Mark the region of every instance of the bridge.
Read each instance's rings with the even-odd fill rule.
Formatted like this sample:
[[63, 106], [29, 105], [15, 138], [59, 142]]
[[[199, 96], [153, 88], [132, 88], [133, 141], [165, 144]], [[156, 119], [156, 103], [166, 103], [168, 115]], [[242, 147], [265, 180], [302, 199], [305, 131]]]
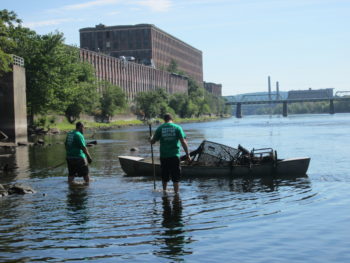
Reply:
[[244, 95], [239, 101], [235, 101], [227, 102], [226, 105], [236, 105], [236, 118], [242, 118], [242, 105], [257, 104], [283, 104], [283, 111], [282, 115], [287, 118], [288, 114], [288, 104], [306, 102], [314, 102], [329, 101], [329, 114], [335, 114], [334, 101], [350, 101], [350, 91], [337, 91], [334, 96], [325, 97], [303, 98], [290, 98], [283, 99], [278, 93], [272, 94], [274, 93], [270, 93], [266, 99], [262, 98], [261, 99], [262, 95], [253, 95], [255, 94], [249, 95]]

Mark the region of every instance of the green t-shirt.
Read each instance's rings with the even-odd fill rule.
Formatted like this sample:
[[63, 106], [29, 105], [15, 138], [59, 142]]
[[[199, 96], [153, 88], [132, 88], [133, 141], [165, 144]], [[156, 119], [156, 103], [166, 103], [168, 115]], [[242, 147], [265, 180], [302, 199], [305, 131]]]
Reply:
[[82, 149], [83, 147], [87, 147], [86, 146], [85, 140], [83, 134], [76, 130], [75, 130], [68, 132], [65, 144], [66, 146], [66, 152], [67, 158], [86, 158], [86, 156]]
[[179, 125], [172, 123], [164, 123], [157, 128], [155, 134], [154, 133], [154, 138], [156, 141], [160, 140], [160, 157], [163, 158], [176, 157], [174, 156], [180, 157], [180, 148], [181, 144], [179, 140], [179, 139], [183, 138], [187, 138], [183, 130]]

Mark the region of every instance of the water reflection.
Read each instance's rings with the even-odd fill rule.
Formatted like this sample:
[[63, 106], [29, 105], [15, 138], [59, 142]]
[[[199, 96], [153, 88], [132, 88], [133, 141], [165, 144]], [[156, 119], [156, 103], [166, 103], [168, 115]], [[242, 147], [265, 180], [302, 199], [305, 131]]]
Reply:
[[29, 160], [29, 152], [28, 147], [24, 146], [25, 147], [0, 147], [0, 183], [7, 183], [12, 181], [15, 179], [22, 179], [30, 177], [29, 168], [30, 167]]
[[183, 221], [182, 214], [183, 210], [182, 203], [181, 199], [179, 195], [173, 196], [171, 202], [171, 197], [166, 195], [162, 197], [163, 214], [162, 225], [165, 229], [157, 243], [163, 244], [160, 249], [160, 251], [155, 253], [160, 256], [169, 257], [178, 261], [183, 261], [178, 257], [187, 254], [192, 254], [192, 252], [185, 249], [185, 244], [189, 242], [186, 238]]
[[84, 224], [88, 222], [90, 218], [89, 214], [88, 199], [88, 186], [80, 184], [70, 184], [69, 187], [67, 197], [67, 204], [68, 216], [72, 218], [73, 223], [80, 225], [80, 224]]
[[187, 179], [183, 181], [190, 184], [197, 183], [199, 188], [203, 188], [202, 191], [207, 192], [203, 189], [209, 189], [211, 188], [216, 191], [227, 191], [239, 193], [258, 192], [273, 192], [278, 191], [280, 187], [284, 187], [289, 186], [295, 189], [311, 189], [311, 183], [308, 177], [298, 177], [286, 179], [287, 178], [276, 178], [272, 176], [268, 176], [261, 178], [232, 178], [228, 177], [212, 178], [206, 178], [206, 181], [199, 178], [191, 179]]

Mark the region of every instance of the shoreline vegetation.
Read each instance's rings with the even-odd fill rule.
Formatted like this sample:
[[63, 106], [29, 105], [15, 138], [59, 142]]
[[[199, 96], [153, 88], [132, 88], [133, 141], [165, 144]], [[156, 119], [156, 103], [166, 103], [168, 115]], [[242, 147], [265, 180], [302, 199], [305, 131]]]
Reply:
[[[157, 125], [163, 122], [160, 118], [156, 118], [149, 121], [145, 121], [136, 119], [134, 120], [122, 120], [112, 121], [108, 123], [80, 120], [79, 121], [83, 122], [87, 130], [91, 130], [95, 129], [100, 130], [106, 130], [125, 127], [130, 126], [142, 126], [147, 125], [150, 123], [153, 125]], [[187, 118], [177, 118], [179, 117], [174, 118], [174, 123], [185, 123], [200, 122], [213, 121], [221, 119], [230, 117], [230, 115], [225, 115], [223, 116], [206, 116]], [[47, 128], [46, 132], [58, 130], [60, 132], [67, 132], [75, 128], [75, 123], [72, 124], [67, 121], [61, 121], [63, 122], [58, 122], [51, 125]], [[43, 129], [45, 127], [39, 127]]]
[[[142, 120], [137, 120], [137, 115], [145, 119], [158, 120], [166, 113], [181, 117], [177, 122], [199, 121], [210, 120], [212, 116], [221, 116], [230, 114], [231, 110], [223, 97], [205, 89], [204, 83], [199, 83], [189, 74], [181, 71], [175, 58], [170, 61], [168, 65], [159, 65], [164, 71], [183, 76], [187, 81], [187, 89], [177, 92], [170, 93], [163, 84], [155, 84], [150, 86], [145, 90], [138, 89], [131, 93], [125, 87], [108, 82], [97, 77], [93, 63], [82, 61], [79, 49], [64, 43], [64, 34], [57, 31], [53, 33], [42, 35], [28, 28], [22, 26], [22, 22], [14, 11], [3, 9], [0, 13], [0, 28], [4, 29], [3, 38], [7, 40], [0, 48], [0, 76], [2, 67], [8, 65], [12, 61], [11, 53], [23, 58], [25, 62], [26, 80], [26, 88], [28, 131], [29, 135], [36, 134], [55, 134], [59, 132], [74, 129], [74, 123], [79, 120], [84, 122], [86, 126], [91, 128], [106, 129], [134, 125], [143, 125]], [[129, 115], [133, 115], [131, 119], [124, 119], [121, 115]], [[11, 71], [10, 67], [6, 67], [5, 72]], [[204, 116], [197, 118], [192, 118], [192, 116]], [[67, 120], [61, 120], [61, 116]], [[101, 120], [101, 123], [94, 120]]]
[[[75, 123], [71, 124], [66, 119], [60, 122], [56, 122], [51, 125], [44, 127], [37, 126], [35, 131], [29, 132], [28, 136], [34, 135], [35, 136], [40, 136], [38, 140], [35, 143], [31, 142], [22, 143], [24, 142], [8, 142], [0, 141], [0, 147], [12, 147], [34, 145], [44, 145], [45, 143], [41, 136], [61, 134], [67, 133], [71, 130], [75, 129]], [[86, 128], [89, 133], [93, 132], [97, 130], [109, 130], [127, 127], [128, 126], [146, 126], [150, 123], [153, 125], [157, 125], [163, 122], [160, 118], [156, 118], [151, 120], [150, 122], [139, 120], [122, 120], [114, 121], [107, 123], [96, 122], [83, 120], [76, 120], [83, 122]], [[189, 118], [174, 118], [174, 122], [181, 124], [185, 123], [204, 122], [214, 121], [222, 119], [231, 117], [231, 115], [227, 115], [217, 116], [205, 116]]]

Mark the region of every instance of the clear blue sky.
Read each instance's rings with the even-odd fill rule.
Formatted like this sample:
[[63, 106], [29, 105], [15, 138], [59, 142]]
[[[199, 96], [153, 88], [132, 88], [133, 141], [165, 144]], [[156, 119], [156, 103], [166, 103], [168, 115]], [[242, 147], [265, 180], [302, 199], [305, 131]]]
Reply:
[[350, 90], [350, 0], [129, 0], [59, 0], [0, 0], [0, 8], [15, 11], [22, 20], [24, 25], [41, 34], [57, 31], [64, 33], [67, 44], [79, 45], [79, 28], [92, 27], [100, 23], [110, 26], [115, 25], [127, 25], [143, 23], [153, 24], [174, 36], [195, 47], [203, 52], [204, 80], [208, 82], [222, 83], [223, 87], [223, 95], [233, 95], [242, 93], [267, 91], [267, 76], [270, 75], [273, 85], [278, 80], [282, 91], [306, 89], [333, 88], [337, 91]]

